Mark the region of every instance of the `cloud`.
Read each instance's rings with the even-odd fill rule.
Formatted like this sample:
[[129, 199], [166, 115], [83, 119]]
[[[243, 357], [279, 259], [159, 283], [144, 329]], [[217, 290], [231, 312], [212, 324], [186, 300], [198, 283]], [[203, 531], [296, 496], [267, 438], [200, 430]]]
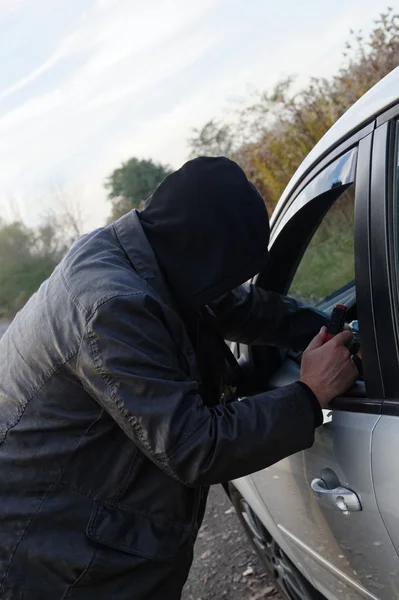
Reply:
[[[96, 171], [96, 164], [104, 164], [103, 179], [113, 161], [106, 149], [110, 146], [116, 149], [120, 138], [124, 139], [124, 133], [140, 128], [140, 114], [146, 107], [146, 94], [152, 97], [158, 84], [161, 90], [166, 90], [169, 82], [211, 47], [215, 38], [194, 30], [195, 23], [218, 3], [213, 0], [183, 11], [186, 3], [182, 0], [166, 3], [159, 0], [150, 2], [137, 23], [137, 3], [127, 2], [99, 3], [93, 13], [87, 16], [78, 28], [62, 38], [54, 52], [44, 62], [0, 94], [0, 112], [2, 107], [1, 100], [17, 97], [21, 99], [21, 90], [27, 94], [17, 103], [0, 113], [0, 160], [3, 166], [0, 175], [0, 193], [19, 193], [29, 198], [29, 190], [40, 187], [45, 180], [50, 181], [61, 173], [72, 178], [78, 178]], [[56, 71], [60, 63], [76, 57], [80, 58], [79, 67], [67, 78], [49, 91], [34, 95], [35, 89], [44, 74]], [[125, 126], [118, 125], [118, 117], [123, 113], [129, 121]], [[116, 150], [115, 157], [121, 156], [121, 152]], [[181, 43], [186, 51], [181, 53]]]
[[68, 56], [68, 54], [73, 47], [73, 35], [64, 40], [53, 54], [39, 66], [32, 71], [16, 83], [7, 87], [4, 91], [0, 92], [0, 103], [6, 98], [16, 92], [21, 90], [39, 78], [47, 72], [56, 66], [59, 61]]
[[0, 0], [0, 18], [4, 17], [12, 12], [19, 10], [28, 4], [29, 0]]
[[[331, 9], [327, 18], [310, 6], [304, 7], [291, 0], [279, 4], [255, 0], [249, 3], [244, 0], [204, 0], [190, 3], [184, 0], [74, 0], [41, 0], [46, 18], [35, 32], [35, 47], [39, 52], [0, 92], [0, 200], [11, 193], [23, 198], [29, 218], [34, 218], [38, 190], [47, 188], [49, 182], [60, 179], [75, 190], [78, 182], [90, 216], [90, 226], [99, 224], [108, 210], [102, 183], [106, 175], [128, 156], [151, 157], [179, 167], [187, 155], [186, 141], [192, 127], [201, 125], [209, 118], [223, 114], [229, 96], [245, 96], [248, 84], [263, 88], [272, 86], [283, 73], [300, 72], [299, 83], [305, 82], [310, 74], [329, 74], [336, 66], [351, 24], [365, 23], [378, 13], [378, 0], [371, 13], [366, 12], [362, 0], [335, 0], [343, 5], [340, 10]], [[12, 15], [16, 35], [29, 27], [29, 13], [34, 5], [31, 0], [0, 0], [0, 21], [6, 15]], [[24, 66], [22, 51], [15, 43], [7, 56], [7, 71], [13, 73], [13, 63]], [[71, 11], [64, 24], [59, 16], [62, 8]], [[57, 15], [59, 31], [52, 31]], [[324, 26], [323, 38], [320, 44], [320, 29]]]

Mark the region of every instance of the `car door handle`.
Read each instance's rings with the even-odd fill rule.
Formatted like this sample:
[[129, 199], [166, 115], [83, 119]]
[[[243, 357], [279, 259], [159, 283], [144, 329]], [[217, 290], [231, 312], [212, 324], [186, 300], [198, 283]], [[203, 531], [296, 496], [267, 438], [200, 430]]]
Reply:
[[314, 493], [315, 497], [319, 500], [322, 505], [335, 510], [339, 510], [345, 514], [356, 511], [361, 511], [362, 507], [359, 499], [356, 493], [349, 489], [341, 486], [332, 489], [328, 489], [324, 480], [320, 478], [314, 478], [311, 483], [311, 487]]

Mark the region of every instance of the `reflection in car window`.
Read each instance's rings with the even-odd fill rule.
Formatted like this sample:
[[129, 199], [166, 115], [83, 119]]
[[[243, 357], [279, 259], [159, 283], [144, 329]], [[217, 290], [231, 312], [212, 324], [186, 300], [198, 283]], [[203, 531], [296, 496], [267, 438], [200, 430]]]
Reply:
[[344, 287], [354, 280], [354, 186], [352, 185], [337, 199], [326, 214], [307, 247], [297, 269], [289, 290], [289, 295], [311, 305], [317, 305], [325, 299]]

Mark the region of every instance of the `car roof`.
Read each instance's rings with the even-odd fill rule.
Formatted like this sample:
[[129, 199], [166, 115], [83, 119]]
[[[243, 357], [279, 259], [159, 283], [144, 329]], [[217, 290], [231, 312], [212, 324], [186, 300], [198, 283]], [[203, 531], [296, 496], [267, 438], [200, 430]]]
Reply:
[[387, 75], [367, 92], [345, 112], [320, 140], [306, 157], [294, 174], [284, 191], [273, 213], [271, 221], [277, 216], [281, 208], [304, 176], [328, 151], [337, 145], [344, 138], [352, 133], [385, 109], [399, 100], [399, 67], [397, 67]]

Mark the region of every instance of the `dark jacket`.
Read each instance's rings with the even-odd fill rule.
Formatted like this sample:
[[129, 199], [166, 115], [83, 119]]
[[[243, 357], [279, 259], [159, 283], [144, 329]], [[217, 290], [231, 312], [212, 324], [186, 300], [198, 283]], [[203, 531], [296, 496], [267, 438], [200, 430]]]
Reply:
[[[310, 394], [297, 383], [286, 388], [211, 408], [205, 405], [198, 393], [199, 377], [195, 353], [180, 312], [170, 294], [136, 212], [132, 211], [114, 224], [81, 238], [15, 319], [0, 342], [0, 593], [1, 600], [132, 599], [177, 599], [187, 576], [207, 486], [254, 472], [313, 444], [316, 415]], [[223, 336], [250, 342], [304, 346], [324, 321], [320, 315], [288, 299], [247, 286], [228, 294], [214, 306]]]

